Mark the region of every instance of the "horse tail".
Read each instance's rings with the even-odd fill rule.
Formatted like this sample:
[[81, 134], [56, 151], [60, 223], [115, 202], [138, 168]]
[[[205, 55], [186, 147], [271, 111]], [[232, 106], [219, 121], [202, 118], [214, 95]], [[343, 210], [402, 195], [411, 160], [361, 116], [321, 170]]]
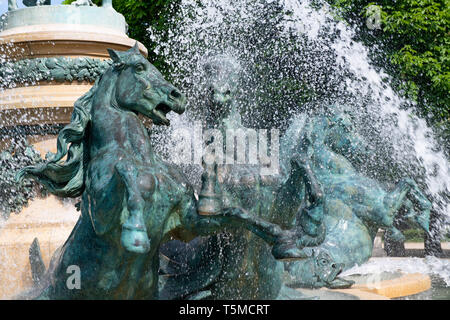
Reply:
[[[58, 196], [65, 197], [77, 197], [83, 193], [85, 185], [85, 173], [87, 165], [89, 161], [88, 147], [89, 125], [91, 118], [92, 99], [98, 88], [100, 77], [89, 91], [78, 99], [75, 103], [70, 123], [61, 130], [57, 139], [57, 153], [41, 164], [26, 167], [17, 172], [15, 181], [20, 182], [26, 177], [30, 177], [36, 180], [48, 189], [52, 193]], [[67, 159], [62, 161], [63, 157], [67, 155]]]

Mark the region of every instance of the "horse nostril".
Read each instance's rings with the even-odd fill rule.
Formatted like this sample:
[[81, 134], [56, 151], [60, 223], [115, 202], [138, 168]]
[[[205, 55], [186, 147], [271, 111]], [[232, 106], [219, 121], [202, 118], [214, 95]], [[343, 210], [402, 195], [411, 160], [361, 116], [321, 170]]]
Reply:
[[173, 89], [170, 93], [169, 98], [171, 98], [174, 103], [171, 107], [173, 111], [179, 114], [180, 114], [184, 113], [185, 109], [184, 104], [185, 106], [186, 100], [186, 99], [184, 95], [179, 91], [177, 89]]
[[181, 93], [180, 92], [176, 90], [172, 90], [170, 94], [171, 97], [175, 98], [179, 98], [181, 97]]

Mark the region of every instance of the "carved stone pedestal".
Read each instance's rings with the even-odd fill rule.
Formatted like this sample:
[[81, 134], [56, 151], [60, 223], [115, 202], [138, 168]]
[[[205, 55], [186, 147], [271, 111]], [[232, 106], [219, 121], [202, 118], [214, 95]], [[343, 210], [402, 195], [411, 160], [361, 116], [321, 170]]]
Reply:
[[[23, 8], [9, 12], [3, 16], [0, 35], [0, 54], [9, 61], [0, 64], [0, 74], [6, 86], [0, 90], [0, 127], [20, 125], [66, 123], [70, 120], [71, 110], [76, 99], [89, 90], [96, 78], [109, 64], [104, 60], [108, 58], [107, 48], [126, 50], [134, 45], [135, 41], [126, 35], [127, 26], [123, 16], [110, 7], [106, 8], [99, 7], [58, 5]], [[147, 55], [147, 49], [139, 43], [142, 54]]]
[[[91, 88], [96, 79], [110, 64], [107, 49], [126, 50], [137, 42], [126, 35], [127, 27], [124, 17], [112, 8], [109, 0], [104, 7], [62, 5], [52, 6], [38, 6], [12, 10], [1, 17], [0, 36], [0, 56], [7, 59], [0, 63], [0, 130], [7, 132], [17, 126], [25, 127], [46, 124], [64, 124], [69, 122], [74, 102]], [[39, 240], [44, 260], [47, 265], [55, 249], [64, 243], [71, 231], [79, 215], [73, 204], [64, 204], [53, 196], [45, 199], [35, 199], [19, 215], [12, 214], [8, 221], [0, 223], [0, 299], [8, 299], [16, 295], [32, 284], [28, 254], [30, 245], [36, 236]], [[56, 152], [56, 136], [44, 134], [40, 136], [34, 133], [26, 138], [44, 156], [47, 151]], [[15, 137], [13, 134], [0, 136], [0, 151], [8, 146]], [[140, 51], [146, 56], [148, 51], [143, 45], [139, 44]]]
[[45, 199], [36, 199], [26, 208], [19, 214], [14, 214], [5, 222], [3, 222], [0, 231], [0, 299], [10, 299], [32, 285], [32, 282], [29, 259], [29, 248], [34, 238], [37, 237], [39, 241], [43, 258], [47, 268], [48, 267], [50, 259], [54, 251], [66, 241], [78, 218], [79, 214], [73, 205], [69, 203], [64, 204], [54, 196], [50, 196]]

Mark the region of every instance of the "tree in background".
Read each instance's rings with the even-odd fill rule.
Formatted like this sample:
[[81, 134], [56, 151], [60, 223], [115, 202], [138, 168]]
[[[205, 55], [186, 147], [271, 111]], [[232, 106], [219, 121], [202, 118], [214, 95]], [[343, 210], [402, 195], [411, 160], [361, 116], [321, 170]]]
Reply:
[[[168, 74], [168, 68], [164, 61], [164, 57], [154, 52], [155, 45], [150, 39], [148, 35], [147, 30], [150, 26], [161, 33], [168, 29], [167, 24], [167, 16], [175, 14], [173, 11], [181, 0], [149, 0], [145, 1], [137, 0], [113, 0], [113, 8], [124, 16], [129, 27], [128, 33], [130, 37], [137, 40], [145, 45], [149, 51], [149, 55], [148, 59], [159, 69], [164, 73]], [[70, 4], [76, 0], [66, 0], [61, 4]], [[100, 6], [102, 1], [100, 0], [93, 0], [93, 3]]]
[[[450, 20], [450, 4], [448, 0], [336, 0], [326, 0], [338, 10], [341, 16], [352, 25], [356, 25], [359, 38], [367, 45], [378, 46], [383, 54], [373, 58], [381, 66], [386, 68], [396, 81], [395, 86], [399, 92], [417, 102], [419, 111], [429, 122], [442, 129], [443, 139], [448, 151], [450, 147], [450, 34], [449, 28]], [[371, 30], [366, 26], [370, 7], [375, 5], [380, 9], [381, 28]], [[386, 58], [392, 63], [388, 66], [385, 65]]]
[[[450, 70], [449, 66], [450, 36], [449, 28], [450, 20], [450, 4], [448, 0], [326, 0], [338, 10], [341, 16], [349, 23], [356, 26], [359, 39], [367, 45], [379, 48], [372, 57], [376, 64], [383, 67], [392, 75], [395, 82], [394, 86], [399, 93], [417, 102], [417, 110], [436, 130], [444, 150], [449, 157], [450, 151]], [[439, 232], [432, 232], [425, 236], [425, 254], [438, 256], [442, 254]], [[376, 5], [379, 11], [380, 28], [369, 28], [367, 22], [373, 12], [372, 7]], [[432, 211], [430, 225], [431, 230], [439, 230], [442, 218], [436, 212]], [[391, 62], [386, 65], [385, 61]]]

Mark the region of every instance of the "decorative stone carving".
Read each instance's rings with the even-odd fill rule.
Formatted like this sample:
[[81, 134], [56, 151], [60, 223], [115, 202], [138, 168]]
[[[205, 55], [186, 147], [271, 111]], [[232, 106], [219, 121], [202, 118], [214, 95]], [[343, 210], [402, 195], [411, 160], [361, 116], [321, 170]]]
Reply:
[[8, 82], [13, 82], [17, 84], [21, 84], [42, 81], [70, 82], [75, 81], [83, 81], [94, 82], [100, 74], [102, 74], [111, 64], [111, 60], [103, 60], [83, 57], [79, 58], [53, 57], [51, 58], [46, 58], [26, 59], [15, 62], [7, 62], [0, 65], [0, 77]]

